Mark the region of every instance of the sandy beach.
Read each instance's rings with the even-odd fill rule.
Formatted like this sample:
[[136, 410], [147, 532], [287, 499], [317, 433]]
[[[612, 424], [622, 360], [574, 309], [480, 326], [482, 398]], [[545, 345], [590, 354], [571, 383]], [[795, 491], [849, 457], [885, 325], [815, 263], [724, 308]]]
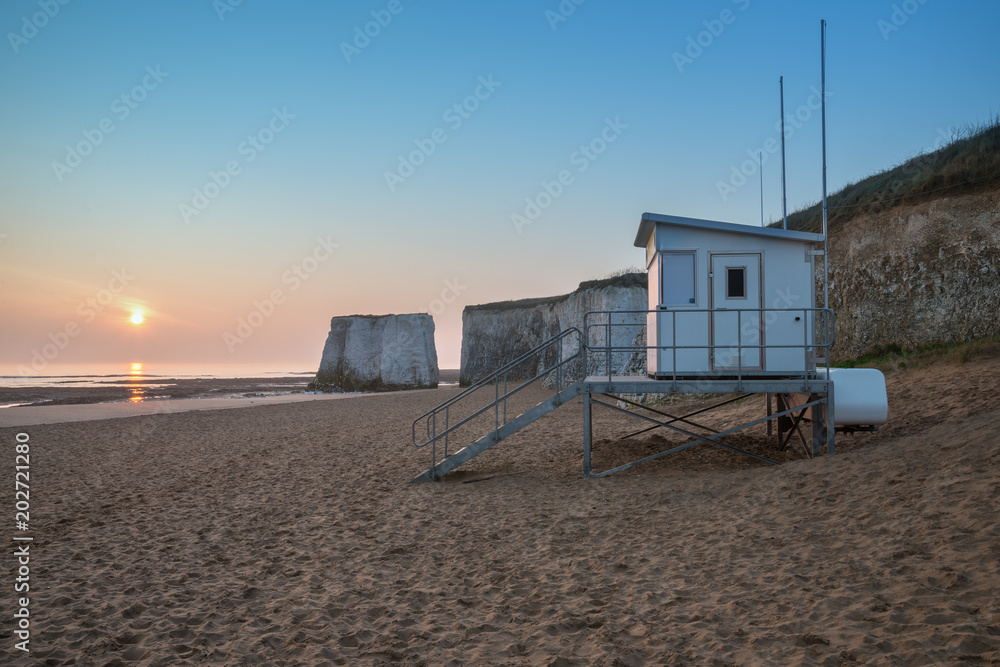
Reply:
[[[4, 664], [91, 665], [786, 665], [939, 665], [1000, 663], [1000, 456], [997, 439], [1000, 404], [994, 391], [1000, 359], [983, 359], [888, 374], [891, 420], [880, 433], [839, 437], [837, 455], [810, 461], [791, 451], [784, 466], [772, 467], [704, 445], [609, 478], [583, 480], [580, 405], [576, 400], [472, 462], [450, 480], [430, 485], [406, 485], [429, 465], [429, 453], [409, 445], [411, 420], [458, 390], [453, 388], [224, 410], [190, 412], [0, 429], [8, 456], [2, 484], [13, 490], [15, 435], [27, 432], [31, 449], [30, 656], [17, 651], [9, 631], [2, 649]], [[650, 434], [619, 442], [632, 425], [624, 416], [601, 415], [596, 423], [595, 467], [662, 449], [666, 436]], [[721, 421], [763, 411], [749, 400], [732, 406]], [[0, 607], [9, 628], [17, 596], [8, 585]], [[768, 447], [761, 428], [740, 444], [762, 451]], [[9, 547], [2, 566], [10, 583], [18, 567]]]

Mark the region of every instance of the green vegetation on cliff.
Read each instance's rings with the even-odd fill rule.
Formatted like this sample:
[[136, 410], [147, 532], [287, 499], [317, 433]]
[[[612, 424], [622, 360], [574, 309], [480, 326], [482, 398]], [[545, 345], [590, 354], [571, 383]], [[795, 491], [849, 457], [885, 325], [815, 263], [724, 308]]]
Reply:
[[[859, 214], [877, 213], [904, 204], [910, 204], [951, 195], [971, 193], [1000, 184], [1000, 115], [985, 126], [968, 128], [958, 133], [951, 143], [935, 151], [917, 156], [895, 167], [848, 185], [839, 191], [828, 196], [828, 221], [830, 228]], [[788, 228], [819, 233], [822, 227], [822, 204], [821, 202], [788, 215]], [[781, 220], [771, 223], [771, 227], [781, 227]]]
[[885, 371], [920, 367], [935, 363], [963, 364], [974, 360], [1000, 357], [1000, 338], [985, 338], [973, 341], [953, 343], [931, 343], [915, 348], [908, 348], [895, 344], [879, 347], [858, 358], [843, 360], [831, 365], [837, 368], [875, 368]]

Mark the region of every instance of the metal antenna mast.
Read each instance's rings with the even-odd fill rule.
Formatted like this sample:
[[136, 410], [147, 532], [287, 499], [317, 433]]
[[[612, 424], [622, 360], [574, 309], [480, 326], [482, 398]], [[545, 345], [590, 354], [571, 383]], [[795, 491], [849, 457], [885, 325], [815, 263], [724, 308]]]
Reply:
[[785, 120], [784, 107], [783, 84], [783, 77], [779, 77], [780, 95], [781, 131], [781, 137], [782, 155], [781, 159], [782, 169], [782, 175], [781, 179], [782, 191], [783, 225], [783, 229], [787, 229], [787, 206], [786, 183], [785, 150]]
[[760, 187], [760, 205], [761, 227], [764, 228], [764, 219], [763, 196], [763, 150], [759, 154]]
[[826, 91], [825, 80], [826, 22], [824, 18], [821, 22], [821, 87], [822, 129], [822, 169], [823, 191], [822, 222], [824, 241], [824, 308], [829, 308], [829, 290], [828, 286], [829, 280], [828, 253], [829, 246], [828, 237], [827, 179], [826, 130]]

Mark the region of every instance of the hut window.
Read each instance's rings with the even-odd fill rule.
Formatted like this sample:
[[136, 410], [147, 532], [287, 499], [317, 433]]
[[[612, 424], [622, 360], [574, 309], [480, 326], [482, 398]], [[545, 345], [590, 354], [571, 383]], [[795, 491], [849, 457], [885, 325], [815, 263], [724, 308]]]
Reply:
[[747, 299], [746, 271], [746, 267], [740, 266], [738, 267], [726, 267], [726, 299]]
[[695, 283], [695, 257], [693, 252], [661, 252], [662, 262], [662, 278], [661, 305], [665, 306], [686, 305], [696, 304]]

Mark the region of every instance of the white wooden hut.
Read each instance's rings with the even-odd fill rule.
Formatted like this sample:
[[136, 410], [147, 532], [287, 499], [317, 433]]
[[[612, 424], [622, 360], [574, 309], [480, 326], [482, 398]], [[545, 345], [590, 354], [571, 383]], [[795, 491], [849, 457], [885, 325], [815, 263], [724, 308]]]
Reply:
[[780, 376], [798, 375], [816, 368], [817, 357], [823, 357], [825, 341], [817, 340], [817, 329], [824, 337], [825, 311], [817, 308], [816, 257], [822, 255], [820, 234], [647, 213], [642, 216], [634, 246], [645, 248], [648, 277], [649, 311], [647, 315], [648, 375], [655, 378], [684, 377], [701, 375]]

